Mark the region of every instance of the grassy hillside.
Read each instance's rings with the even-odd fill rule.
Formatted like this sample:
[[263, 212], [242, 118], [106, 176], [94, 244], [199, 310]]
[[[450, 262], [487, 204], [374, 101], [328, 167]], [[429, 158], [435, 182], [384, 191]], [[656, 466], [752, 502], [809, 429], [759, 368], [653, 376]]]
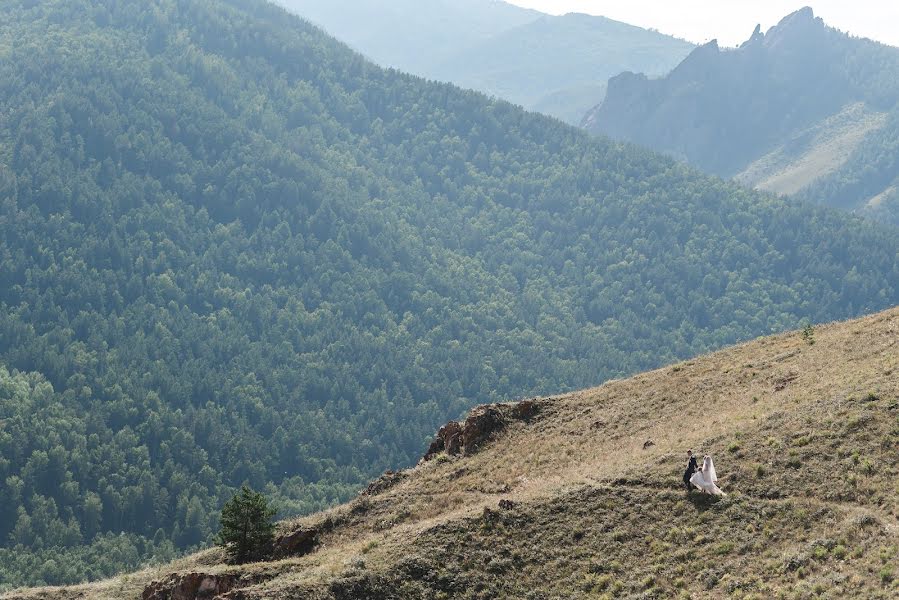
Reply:
[[847, 160], [865, 144], [871, 134], [882, 129], [887, 121], [887, 113], [870, 111], [863, 103], [849, 104], [840, 113], [815, 124], [807, 130], [801, 131], [764, 156], [756, 160], [735, 177], [739, 182], [764, 190], [787, 195], [797, 194], [822, 179], [834, 176], [846, 165]]
[[644, 72], [652, 76], [665, 75], [694, 47], [688, 42], [608, 19], [581, 14], [552, 16], [530, 11], [496, 0], [468, 0], [463, 3], [440, 0], [388, 2], [361, 0], [280, 0], [282, 4], [314, 22], [380, 64], [486, 93], [575, 124], [603, 98], [607, 79], [624, 71]]
[[899, 195], [895, 192], [899, 184], [899, 109], [894, 109], [885, 116], [881, 127], [872, 130], [836, 170], [827, 172], [797, 195], [800, 199], [813, 201], [855, 211], [880, 221], [899, 225]]
[[[168, 566], [85, 587], [17, 592], [3, 599], [136, 598], [150, 581], [184, 581], [170, 572], [211, 574], [210, 582], [234, 578], [232, 598], [638, 598], [895, 598], [899, 590], [899, 351], [899, 308], [859, 320], [815, 327], [810, 336], [800, 331], [766, 338], [582, 392], [537, 400], [525, 419], [510, 418], [472, 454], [441, 455], [401, 473], [384, 477], [347, 505], [301, 520], [282, 523], [284, 533], [318, 528], [320, 541], [312, 553], [244, 567], [221, 566], [218, 551], [209, 551]], [[714, 455], [726, 497], [717, 499], [681, 490], [680, 476], [687, 447]]]
[[592, 131], [635, 142], [684, 159], [706, 171], [738, 179], [765, 189], [851, 210], [899, 223], [899, 208], [891, 198], [872, 206], [871, 201], [897, 182], [896, 106], [899, 101], [899, 49], [852, 37], [827, 26], [807, 8], [790, 15], [764, 35], [759, 30], [738, 49], [720, 49], [714, 42], [697, 49], [667, 76], [656, 80], [627, 73], [610, 81], [606, 99], [586, 117], [584, 124]]
[[0, 587], [90, 580], [212, 542], [221, 503], [244, 481], [276, 498], [283, 517], [317, 511], [349, 498], [363, 482], [387, 468], [413, 464], [435, 426], [483, 402], [582, 388], [766, 333], [877, 310], [899, 303], [899, 234], [843, 215], [750, 192], [642, 150], [609, 142], [481, 95], [376, 67], [312, 26], [271, 5], [251, 0], [58, 0], [36, 3], [24, 0], [5, 4], [0, 35], [0, 313]]

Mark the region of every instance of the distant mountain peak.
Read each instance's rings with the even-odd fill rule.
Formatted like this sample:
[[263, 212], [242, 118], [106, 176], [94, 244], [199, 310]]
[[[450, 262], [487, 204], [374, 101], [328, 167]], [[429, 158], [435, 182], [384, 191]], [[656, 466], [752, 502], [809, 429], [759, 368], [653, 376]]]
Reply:
[[770, 29], [764, 37], [764, 43], [769, 47], [774, 47], [784, 40], [801, 38], [807, 35], [827, 31], [827, 26], [821, 18], [816, 16], [810, 7], [806, 7], [784, 17], [778, 24]]
[[780, 23], [781, 26], [789, 22], [799, 22], [803, 21], [807, 22], [816, 20], [816, 18], [813, 10], [811, 6], [806, 6], [786, 16]]
[[697, 47], [686, 57], [682, 63], [673, 69], [669, 76], [673, 80], [691, 79], [697, 77], [701, 77], [703, 73], [707, 72], [721, 51], [717, 39], [713, 39], [708, 42]]
[[752, 34], [749, 39], [740, 46], [741, 48], [745, 48], [755, 44], [760, 43], [764, 39], [764, 35], [761, 31], [761, 25], [757, 24]]

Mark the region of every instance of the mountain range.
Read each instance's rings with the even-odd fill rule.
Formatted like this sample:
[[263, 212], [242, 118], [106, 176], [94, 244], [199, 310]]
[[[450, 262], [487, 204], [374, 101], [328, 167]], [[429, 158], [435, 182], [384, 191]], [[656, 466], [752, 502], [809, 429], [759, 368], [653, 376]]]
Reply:
[[668, 75], [655, 80], [642, 74], [624, 73], [610, 80], [606, 99], [585, 118], [583, 125], [593, 132], [635, 142], [682, 159], [706, 171], [763, 189], [857, 212], [899, 224], [899, 149], [899, 111], [899, 49], [856, 38], [829, 27], [808, 8], [791, 14], [765, 34], [757, 27], [750, 39], [736, 49], [722, 49], [713, 41], [696, 49]]
[[552, 16], [493, 0], [400, 0], [387, 3], [370, 0], [280, 0], [283, 5], [315, 23], [381, 65], [393, 67], [434, 80], [447, 81], [492, 95], [575, 124], [603, 97], [607, 79], [624, 71], [645, 72], [653, 76], [663, 76], [692, 50], [692, 43], [601, 17], [578, 14]]
[[[899, 231], [841, 212], [746, 189], [647, 150], [601, 138], [495, 98], [376, 66], [306, 21], [261, 0], [16, 0], [5, 4], [0, 29], [0, 433], [0, 588], [96, 580], [213, 544], [221, 505], [245, 482], [276, 501], [282, 518], [314, 513], [350, 499], [380, 471], [415, 465], [438, 426], [478, 405], [581, 389], [767, 334], [882, 310], [899, 304]], [[775, 360], [762, 353], [726, 365], [730, 377], [749, 383], [759, 361]], [[506, 478], [492, 482], [472, 473], [449, 503], [465, 502], [466, 489], [505, 490]], [[569, 402], [560, 419], [545, 421], [565, 440], [588, 434], [564, 425], [579, 409]], [[659, 419], [637, 396], [621, 396], [621, 409]], [[858, 386], [880, 386], [888, 366], [875, 361]], [[386, 528], [404, 522], [392, 509], [365, 525]], [[619, 434], [644, 438], [643, 420]], [[814, 347], [842, 349], [848, 334]], [[695, 393], [721, 390], [709, 378]], [[858, 338], [872, 348], [881, 338]]]

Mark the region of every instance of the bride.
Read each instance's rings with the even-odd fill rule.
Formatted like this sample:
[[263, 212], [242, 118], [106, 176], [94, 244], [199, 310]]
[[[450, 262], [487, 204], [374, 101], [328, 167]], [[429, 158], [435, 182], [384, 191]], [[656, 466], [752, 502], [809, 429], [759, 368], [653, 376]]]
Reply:
[[718, 480], [714, 465], [711, 457], [707, 454], [704, 458], [702, 468], [691, 476], [690, 483], [700, 489], [703, 493], [724, 496], [726, 495], [716, 484]]

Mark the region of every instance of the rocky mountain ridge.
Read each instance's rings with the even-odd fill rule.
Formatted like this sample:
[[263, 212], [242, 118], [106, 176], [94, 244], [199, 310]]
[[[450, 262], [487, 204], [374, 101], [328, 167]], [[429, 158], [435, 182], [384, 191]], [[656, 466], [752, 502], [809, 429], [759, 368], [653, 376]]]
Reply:
[[[899, 213], [890, 196], [889, 206], [870, 207], [870, 200], [894, 185], [896, 127], [892, 115], [899, 101], [899, 49], [852, 37], [828, 26], [807, 7], [790, 15], [764, 34], [758, 26], [748, 40], [736, 49], [721, 49], [714, 40], [696, 49], [666, 77], [655, 79], [629, 72], [610, 79], [605, 100], [586, 115], [582, 123], [588, 130], [631, 141], [674, 156], [719, 176], [732, 177], [759, 188], [863, 212], [895, 221]], [[848, 131], [840, 124], [850, 122]]]

